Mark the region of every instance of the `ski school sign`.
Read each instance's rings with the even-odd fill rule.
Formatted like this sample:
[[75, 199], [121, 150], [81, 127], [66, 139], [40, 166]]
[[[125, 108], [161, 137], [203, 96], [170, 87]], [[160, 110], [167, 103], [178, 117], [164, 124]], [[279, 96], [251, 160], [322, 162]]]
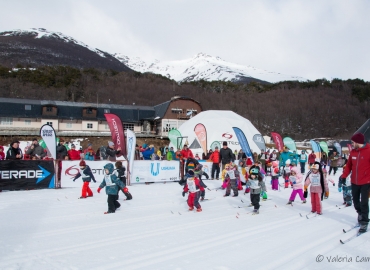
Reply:
[[15, 190], [36, 189], [55, 188], [55, 176], [54, 163], [53, 161], [35, 160], [6, 160], [0, 162], [0, 190]]
[[180, 170], [179, 161], [149, 161], [145, 160], [143, 161], [135, 161], [133, 165], [133, 170], [131, 176], [131, 184], [149, 182], [179, 181], [179, 172]]

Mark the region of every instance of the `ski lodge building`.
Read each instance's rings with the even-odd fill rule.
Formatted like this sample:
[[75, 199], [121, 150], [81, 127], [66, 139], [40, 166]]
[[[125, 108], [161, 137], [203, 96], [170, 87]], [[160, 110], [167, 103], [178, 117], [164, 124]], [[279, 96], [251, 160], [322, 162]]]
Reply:
[[0, 135], [6, 136], [31, 135], [39, 136], [40, 129], [42, 125], [47, 124], [52, 125], [58, 136], [111, 136], [109, 128], [104, 115], [106, 113], [111, 113], [119, 116], [123, 124], [124, 130], [129, 129], [135, 132], [137, 137], [167, 137], [170, 130], [174, 128], [178, 128], [186, 121], [202, 111], [200, 103], [190, 98], [181, 96], [175, 96], [170, 100], [155, 106], [143, 106], [129, 105], [88, 103], [42, 100], [21, 99], [9, 98], [0, 98]]

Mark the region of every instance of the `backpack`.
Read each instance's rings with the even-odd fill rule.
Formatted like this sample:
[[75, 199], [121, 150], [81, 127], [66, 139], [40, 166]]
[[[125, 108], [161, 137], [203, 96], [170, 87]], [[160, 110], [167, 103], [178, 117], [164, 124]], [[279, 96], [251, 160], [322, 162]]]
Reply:
[[99, 148], [100, 152], [100, 156], [102, 160], [107, 160], [108, 158], [108, 156], [106, 152], [106, 147], [102, 146]]

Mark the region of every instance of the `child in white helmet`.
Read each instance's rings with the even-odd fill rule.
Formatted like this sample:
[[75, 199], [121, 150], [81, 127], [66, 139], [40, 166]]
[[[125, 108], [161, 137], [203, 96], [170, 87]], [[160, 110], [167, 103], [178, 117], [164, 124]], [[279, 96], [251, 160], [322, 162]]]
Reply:
[[[289, 186], [289, 182], [290, 184], [289, 178], [291, 174], [291, 168], [292, 168], [290, 159], [287, 159], [285, 163], [285, 167], [283, 169], [283, 176], [285, 180], [285, 186], [283, 187], [288, 188]], [[293, 185], [291, 182], [291, 186], [293, 189]]]

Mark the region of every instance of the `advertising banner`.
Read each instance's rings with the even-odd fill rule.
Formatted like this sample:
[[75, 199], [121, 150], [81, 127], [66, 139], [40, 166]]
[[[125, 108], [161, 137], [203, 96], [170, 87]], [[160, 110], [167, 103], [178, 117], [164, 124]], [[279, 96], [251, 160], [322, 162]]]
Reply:
[[133, 170], [131, 180], [131, 184], [140, 183], [151, 182], [180, 181], [179, 172], [180, 170], [179, 161], [156, 161], [144, 160], [135, 162], [133, 166]]
[[253, 136], [253, 140], [256, 144], [260, 150], [266, 150], [265, 140], [264, 139], [262, 135], [260, 134], [256, 134]]
[[247, 157], [251, 158], [253, 161], [254, 163], [253, 156], [253, 155], [250, 148], [249, 144], [245, 135], [242, 130], [236, 127], [233, 127], [234, 132], [236, 135], [238, 140], [241, 147], [244, 152], [245, 154], [246, 152]]
[[[78, 178], [75, 182], [72, 181], [74, 177], [78, 174], [79, 170], [79, 161], [64, 160], [62, 161], [61, 176], [61, 187], [80, 187], [82, 183], [82, 178]], [[107, 160], [103, 161], [91, 161], [85, 160], [86, 163], [91, 169], [97, 182], [95, 185], [91, 180], [90, 187], [98, 187], [101, 182], [102, 182], [104, 174], [104, 166], [108, 163], [116, 164], [115, 163]], [[122, 161], [123, 166], [127, 168], [127, 161]]]
[[288, 149], [292, 151], [296, 151], [297, 150], [296, 145], [293, 139], [289, 137], [285, 137], [283, 140], [284, 145], [287, 147], [288, 147]]
[[0, 190], [15, 190], [36, 189], [55, 188], [55, 177], [54, 162], [50, 160], [46, 161], [42, 160], [6, 160], [0, 162]]
[[40, 136], [41, 136], [44, 143], [48, 149], [53, 159], [55, 159], [57, 158], [56, 153], [56, 140], [55, 131], [52, 126], [45, 124], [40, 129]]
[[130, 178], [132, 173], [134, 161], [135, 152], [136, 140], [136, 136], [134, 132], [128, 129], [127, 130], [127, 139], [126, 137], [127, 145], [127, 157], [129, 164], [128, 162], [127, 174], [128, 178], [127, 176], [127, 185], [130, 185]]
[[204, 153], [207, 153], [207, 133], [206, 129], [204, 125], [199, 123], [195, 126], [194, 131], [201, 145], [202, 149]]
[[112, 140], [115, 145], [115, 150], [119, 147], [121, 148], [121, 152], [120, 155], [126, 156], [127, 153], [123, 127], [122, 122], [118, 116], [114, 114], [104, 114], [111, 132]]

